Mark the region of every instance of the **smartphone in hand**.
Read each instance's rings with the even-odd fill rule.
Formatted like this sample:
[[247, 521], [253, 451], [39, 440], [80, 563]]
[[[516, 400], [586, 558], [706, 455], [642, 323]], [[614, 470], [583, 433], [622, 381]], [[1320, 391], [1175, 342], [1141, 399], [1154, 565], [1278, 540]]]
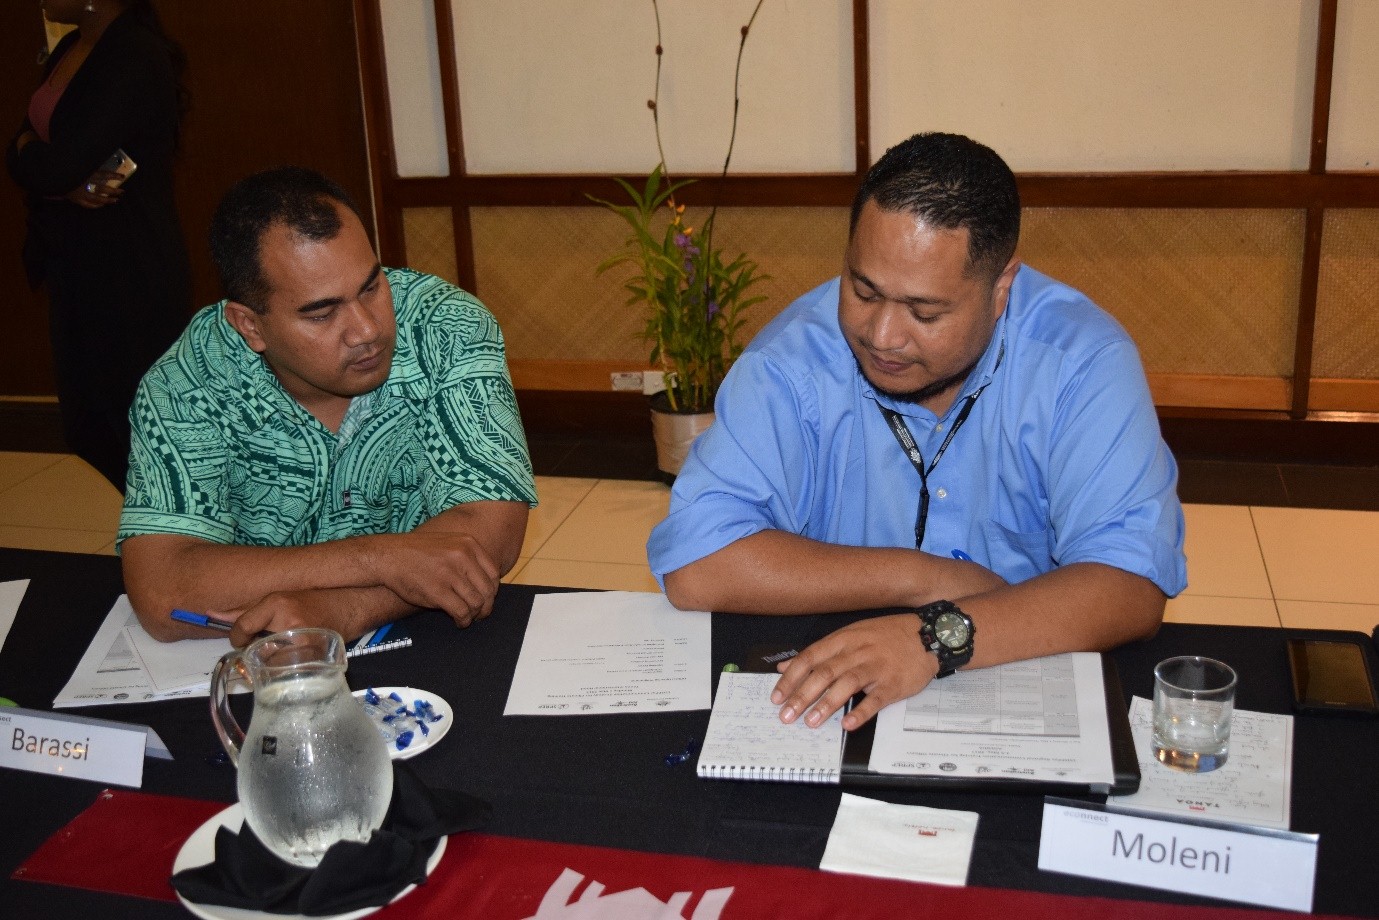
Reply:
[[107, 180], [104, 184], [111, 188], [117, 188], [137, 170], [137, 165], [123, 149], [118, 149], [100, 166], [100, 171], [105, 171], [117, 174], [119, 178]]

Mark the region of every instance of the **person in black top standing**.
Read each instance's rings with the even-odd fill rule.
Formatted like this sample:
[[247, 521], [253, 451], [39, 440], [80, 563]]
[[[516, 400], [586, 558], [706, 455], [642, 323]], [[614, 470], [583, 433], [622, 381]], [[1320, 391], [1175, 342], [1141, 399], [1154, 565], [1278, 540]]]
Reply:
[[[23, 260], [32, 284], [46, 284], [49, 293], [51, 338], [64, 433], [70, 448], [124, 492], [129, 450], [128, 412], [140, 378], [183, 329], [192, 303], [188, 258], [174, 202], [172, 172], [185, 96], [181, 81], [184, 59], [179, 47], [167, 37], [149, 0], [42, 0], [48, 20], [76, 26], [48, 56], [43, 81], [31, 100], [27, 117], [6, 151], [9, 174], [26, 191], [29, 224]], [[124, 181], [103, 167], [118, 150], [134, 162], [136, 171]]]

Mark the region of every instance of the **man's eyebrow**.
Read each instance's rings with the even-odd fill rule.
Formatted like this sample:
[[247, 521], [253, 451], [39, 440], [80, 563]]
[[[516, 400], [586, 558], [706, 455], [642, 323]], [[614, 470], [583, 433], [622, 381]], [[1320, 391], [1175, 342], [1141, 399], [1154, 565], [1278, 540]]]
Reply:
[[945, 299], [919, 296], [905, 297], [892, 297], [886, 294], [869, 278], [849, 263], [847, 267], [849, 275], [856, 281], [867, 286], [873, 291], [887, 299], [910, 305], [947, 306], [951, 302]]
[[371, 272], [359, 289], [358, 293], [362, 294], [373, 285], [378, 278], [382, 271], [381, 264], [376, 262]]
[[[316, 300], [300, 306], [297, 310], [298, 314], [303, 314], [336, 306], [344, 302], [344, 298], [338, 297], [330, 297]], [[360, 295], [371, 286], [372, 286], [381, 273], [381, 263], [376, 263], [366, 280], [359, 288]]]
[[344, 302], [344, 298], [338, 297], [330, 297], [312, 301], [297, 308], [298, 314], [303, 314], [336, 306]]

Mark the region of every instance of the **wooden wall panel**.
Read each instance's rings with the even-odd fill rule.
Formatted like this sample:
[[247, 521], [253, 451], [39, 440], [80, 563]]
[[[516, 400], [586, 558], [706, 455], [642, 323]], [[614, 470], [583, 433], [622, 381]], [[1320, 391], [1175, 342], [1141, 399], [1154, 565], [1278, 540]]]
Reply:
[[[49, 343], [46, 299], [42, 293], [32, 291], [25, 282], [20, 253], [25, 231], [23, 195], [18, 187], [5, 175], [0, 176], [0, 315], [3, 319], [3, 338], [0, 342], [0, 396], [52, 394], [54, 383]], [[0, 137], [6, 145], [21, 124], [31, 94], [42, 75], [36, 57], [45, 44], [44, 26], [36, 4], [28, 3], [0, 3], [0, 133]]]
[[193, 266], [196, 304], [211, 303], [221, 296], [206, 244], [206, 232], [216, 204], [231, 184], [252, 172], [280, 165], [298, 165], [317, 169], [339, 182], [357, 200], [369, 228], [374, 225], [352, 5], [338, 0], [238, 0], [234, 4], [164, 2], [160, 6], [168, 31], [182, 43], [189, 57], [188, 81], [193, 107], [187, 125], [176, 191]]

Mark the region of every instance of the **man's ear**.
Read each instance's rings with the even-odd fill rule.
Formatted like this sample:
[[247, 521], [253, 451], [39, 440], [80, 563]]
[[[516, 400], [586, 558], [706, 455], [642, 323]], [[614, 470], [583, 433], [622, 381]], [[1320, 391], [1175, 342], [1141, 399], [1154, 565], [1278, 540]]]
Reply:
[[246, 343], [254, 352], [262, 354], [266, 350], [266, 345], [260, 331], [260, 315], [251, 308], [243, 304], [228, 299], [224, 308], [224, 315], [228, 323], [239, 333]]
[[1009, 292], [1021, 264], [1020, 260], [1013, 254], [1010, 260], [997, 278], [993, 286], [993, 299], [997, 306], [996, 313], [998, 317], [1003, 313], [1008, 302]]

